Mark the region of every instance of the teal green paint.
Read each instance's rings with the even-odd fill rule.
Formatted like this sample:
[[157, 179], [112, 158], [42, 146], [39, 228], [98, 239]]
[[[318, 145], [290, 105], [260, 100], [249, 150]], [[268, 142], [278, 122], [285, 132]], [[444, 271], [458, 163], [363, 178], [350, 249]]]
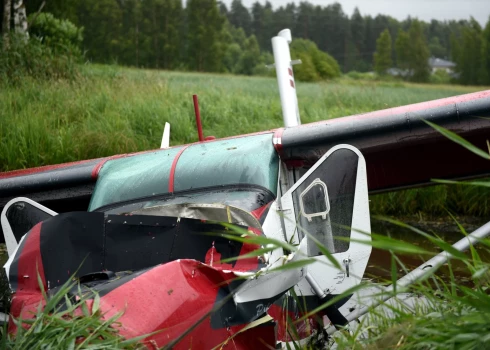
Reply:
[[225, 140], [220, 140], [213, 142], [196, 144], [183, 151], [176, 168], [175, 185], [175, 192], [200, 187], [236, 184], [252, 184], [264, 187], [276, 194], [278, 170], [278, 157], [273, 147], [272, 140], [272, 134], [265, 134]]
[[[272, 145], [272, 134], [264, 134], [202, 143], [197, 143], [190, 146], [181, 154], [176, 168], [174, 187], [175, 192], [203, 187], [236, 184], [253, 184], [267, 188], [276, 195], [279, 159]], [[182, 147], [178, 147], [170, 149], [152, 152], [108, 161], [101, 169], [88, 211], [90, 211], [112, 203], [168, 193], [168, 184], [170, 171], [173, 160]]]
[[177, 147], [166, 150], [159, 150], [154, 152], [148, 153], [110, 160], [103, 166], [99, 173], [97, 182], [91, 200], [88, 211], [91, 211], [100, 207], [113, 203], [148, 196], [166, 193], [168, 192], [168, 186], [170, 169], [175, 156], [183, 147]]

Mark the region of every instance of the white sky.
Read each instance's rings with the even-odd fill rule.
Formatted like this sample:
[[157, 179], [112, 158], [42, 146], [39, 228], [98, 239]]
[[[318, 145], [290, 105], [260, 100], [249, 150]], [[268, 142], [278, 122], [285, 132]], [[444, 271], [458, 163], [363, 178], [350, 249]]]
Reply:
[[[350, 16], [357, 5], [362, 15], [370, 15], [375, 16], [380, 13], [391, 16], [399, 20], [402, 20], [409, 16], [426, 21], [433, 19], [441, 20], [462, 19], [469, 19], [472, 15], [483, 27], [489, 19], [490, 13], [490, 0], [337, 0], [342, 6], [344, 12]], [[288, 3], [292, 2], [292, 0], [269, 0], [275, 9]], [[335, 2], [334, 0], [307, 0], [312, 4], [325, 6]], [[251, 8], [253, 3], [257, 0], [241, 0], [245, 7]], [[232, 0], [221, 0], [229, 7]], [[264, 4], [266, 0], [259, 0], [260, 3]], [[295, 0], [297, 5], [301, 1]]]

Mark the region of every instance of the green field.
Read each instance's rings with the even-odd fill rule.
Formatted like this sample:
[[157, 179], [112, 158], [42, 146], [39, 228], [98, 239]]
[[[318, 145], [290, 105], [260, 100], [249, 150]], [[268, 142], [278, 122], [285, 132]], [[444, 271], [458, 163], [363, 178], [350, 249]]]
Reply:
[[[192, 93], [199, 96], [205, 135], [221, 137], [282, 127], [282, 118], [276, 78], [253, 77], [132, 69], [113, 66], [83, 65], [80, 80], [38, 81], [27, 78], [14, 86], [0, 86], [0, 171], [4, 171], [158, 148], [165, 122], [171, 122], [171, 145], [193, 142], [197, 139], [192, 102]], [[343, 78], [336, 81], [320, 83], [296, 83], [302, 123], [333, 118], [477, 91], [483, 88], [448, 85], [420, 85], [397, 82], [368, 82]], [[373, 200], [372, 207], [375, 212], [412, 214], [421, 211], [437, 214], [443, 213], [447, 202], [463, 214], [479, 215], [490, 212], [490, 202], [472, 209], [462, 207], [470, 205], [466, 200], [460, 201], [460, 193], [450, 194], [444, 187], [424, 191], [414, 191], [382, 197], [388, 200]], [[489, 196], [474, 190], [474, 195], [486, 201]]]

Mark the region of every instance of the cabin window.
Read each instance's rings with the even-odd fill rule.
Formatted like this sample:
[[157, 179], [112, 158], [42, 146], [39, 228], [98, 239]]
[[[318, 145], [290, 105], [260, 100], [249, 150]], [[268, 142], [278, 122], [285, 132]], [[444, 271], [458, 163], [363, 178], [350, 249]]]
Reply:
[[359, 158], [356, 153], [348, 149], [339, 149], [331, 154], [293, 193], [293, 200], [299, 238], [308, 237], [308, 256], [315, 256], [322, 255], [313, 237], [333, 254], [347, 251], [349, 247], [349, 241], [342, 240], [350, 237], [353, 213], [357, 169]]

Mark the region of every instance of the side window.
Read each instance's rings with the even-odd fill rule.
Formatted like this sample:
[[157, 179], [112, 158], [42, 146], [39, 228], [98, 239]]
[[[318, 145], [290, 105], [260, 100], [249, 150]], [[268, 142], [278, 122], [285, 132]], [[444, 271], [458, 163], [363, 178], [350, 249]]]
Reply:
[[58, 214], [36, 202], [24, 197], [19, 197], [12, 200], [6, 204], [0, 216], [0, 220], [5, 240], [7, 246], [8, 254], [11, 255], [14, 251], [22, 237], [25, 234], [38, 223]]
[[[336, 239], [336, 237], [349, 237], [352, 222], [357, 171], [359, 156], [350, 149], [342, 148], [335, 151], [308, 176], [292, 193], [293, 206], [297, 224], [299, 240], [308, 233], [313, 236], [332, 253], [339, 253], [347, 251], [350, 242]], [[313, 240], [308, 239], [308, 256], [322, 255]]]

